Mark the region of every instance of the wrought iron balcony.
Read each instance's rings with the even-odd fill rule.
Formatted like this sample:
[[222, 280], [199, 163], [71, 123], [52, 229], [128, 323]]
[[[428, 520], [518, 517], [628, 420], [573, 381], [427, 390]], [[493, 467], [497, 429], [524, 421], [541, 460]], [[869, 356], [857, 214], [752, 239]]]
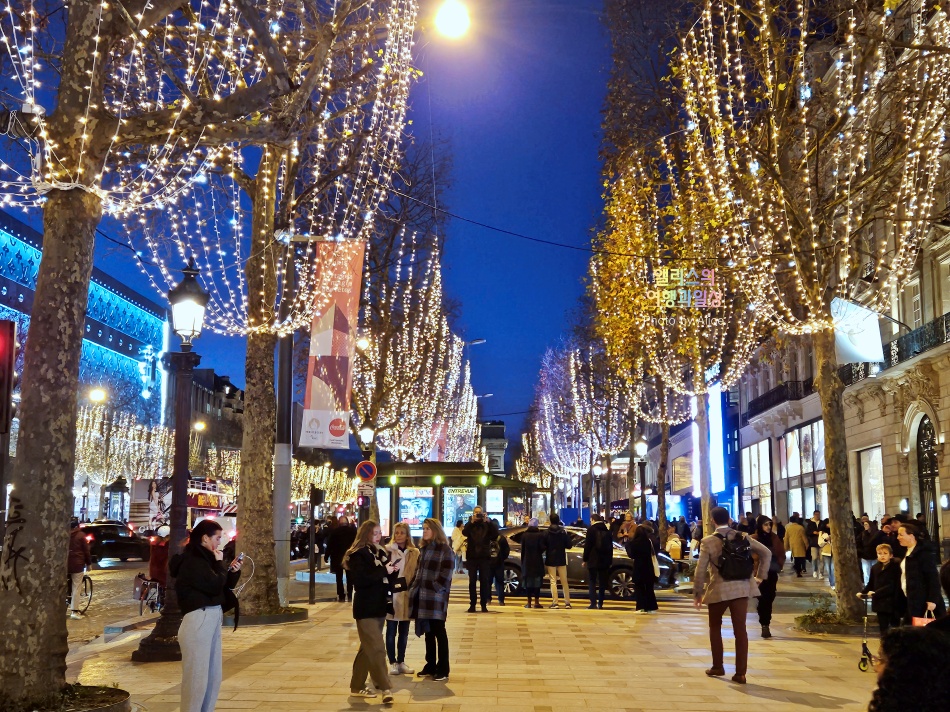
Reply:
[[856, 364], [847, 364], [839, 368], [839, 376], [843, 382], [847, 386], [875, 375], [879, 372], [893, 367], [918, 355], [935, 348], [950, 341], [950, 312], [884, 345], [884, 362], [877, 364], [864, 363]]
[[806, 381], [790, 381], [783, 383], [749, 402], [743, 420], [743, 425], [750, 419], [772, 408], [789, 401], [797, 401], [812, 393], [813, 378]]

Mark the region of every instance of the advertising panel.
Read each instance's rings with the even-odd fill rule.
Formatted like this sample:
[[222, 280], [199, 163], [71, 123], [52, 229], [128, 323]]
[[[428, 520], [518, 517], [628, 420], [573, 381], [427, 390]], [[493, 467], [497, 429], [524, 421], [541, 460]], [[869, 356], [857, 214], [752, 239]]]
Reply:
[[421, 537], [424, 519], [433, 517], [433, 487], [399, 487], [399, 520], [408, 523], [412, 537]]
[[504, 489], [488, 489], [486, 492], [486, 511], [491, 514], [504, 512]]
[[443, 502], [442, 515], [444, 529], [448, 532], [454, 528], [456, 521], [462, 520], [463, 525], [468, 522], [473, 513], [474, 508], [477, 504], [477, 487], [442, 487]]

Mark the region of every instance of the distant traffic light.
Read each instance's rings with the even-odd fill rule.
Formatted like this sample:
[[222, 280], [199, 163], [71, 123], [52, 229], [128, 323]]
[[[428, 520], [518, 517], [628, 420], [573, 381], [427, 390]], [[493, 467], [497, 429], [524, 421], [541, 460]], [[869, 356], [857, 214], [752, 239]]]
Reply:
[[15, 416], [15, 406], [13, 402], [13, 395], [17, 382], [15, 364], [17, 352], [16, 331], [16, 322], [3, 319], [0, 323], [0, 433], [9, 433], [13, 417]]

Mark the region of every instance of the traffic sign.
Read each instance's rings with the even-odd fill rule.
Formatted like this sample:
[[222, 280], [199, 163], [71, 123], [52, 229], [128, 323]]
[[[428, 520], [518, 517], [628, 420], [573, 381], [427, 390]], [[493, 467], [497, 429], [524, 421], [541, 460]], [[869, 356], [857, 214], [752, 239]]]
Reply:
[[367, 482], [360, 482], [358, 485], [358, 496], [370, 497], [374, 495], [376, 490], [375, 481], [371, 481]]
[[371, 482], [376, 478], [377, 472], [377, 468], [375, 464], [370, 461], [361, 461], [356, 467], [356, 474], [362, 482]]

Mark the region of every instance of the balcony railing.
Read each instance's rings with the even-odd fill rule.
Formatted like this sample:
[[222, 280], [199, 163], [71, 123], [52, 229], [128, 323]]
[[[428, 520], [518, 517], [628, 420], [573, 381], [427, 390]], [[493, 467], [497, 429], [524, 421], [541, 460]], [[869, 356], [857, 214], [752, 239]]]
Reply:
[[760, 396], [750, 401], [743, 418], [743, 422], [785, 402], [800, 400], [813, 392], [813, 378], [806, 381], [790, 381], [783, 383]]
[[839, 376], [846, 386], [875, 375], [880, 371], [890, 368], [950, 341], [950, 312], [884, 345], [884, 362], [877, 364], [864, 363], [854, 364], [847, 364], [839, 368]]

